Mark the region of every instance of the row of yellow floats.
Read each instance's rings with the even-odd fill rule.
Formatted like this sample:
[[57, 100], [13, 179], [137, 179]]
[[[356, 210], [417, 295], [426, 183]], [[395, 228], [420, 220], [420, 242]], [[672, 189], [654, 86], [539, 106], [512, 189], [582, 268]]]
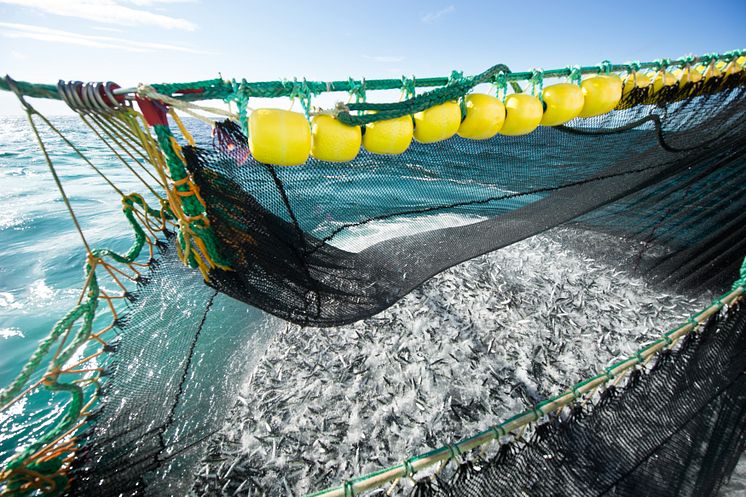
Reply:
[[671, 72], [659, 71], [651, 75], [639, 72], [630, 73], [624, 81], [615, 73], [593, 76], [582, 81], [579, 86], [571, 83], [560, 83], [545, 87], [542, 92], [542, 99], [527, 93], [509, 94], [503, 101], [491, 95], [474, 93], [464, 97], [465, 117], [458, 101], [449, 101], [414, 114], [367, 124], [363, 133], [360, 126], [346, 126], [330, 115], [322, 114], [313, 116], [310, 123], [303, 114], [286, 110], [270, 109], [257, 109], [249, 116], [249, 144], [251, 153], [258, 162], [289, 167], [302, 164], [311, 156], [319, 160], [333, 162], [348, 162], [356, 157], [361, 147], [374, 154], [402, 154], [414, 139], [422, 143], [433, 143], [447, 139], [455, 135], [474, 140], [485, 140], [498, 134], [513, 136], [528, 134], [540, 126], [558, 126], [578, 117], [587, 118], [601, 115], [612, 111], [624, 96], [634, 89], [652, 86], [652, 91], [656, 92], [667, 86], [682, 85], [725, 73], [734, 73], [744, 69], [746, 56], [728, 64], [721, 61], [708, 67], [688, 67]]

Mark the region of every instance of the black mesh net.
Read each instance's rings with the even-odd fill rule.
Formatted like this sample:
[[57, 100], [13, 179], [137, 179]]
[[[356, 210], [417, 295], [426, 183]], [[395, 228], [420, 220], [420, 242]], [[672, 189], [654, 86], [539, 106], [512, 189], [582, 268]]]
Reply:
[[[337, 165], [312, 161], [299, 168], [279, 168], [255, 163], [248, 155], [246, 138], [231, 124], [219, 131], [232, 146], [212, 149], [187, 149], [186, 159], [206, 202], [209, 219], [233, 264], [233, 271], [213, 271], [210, 282], [216, 289], [291, 321], [317, 326], [333, 326], [361, 319], [388, 307], [430, 277], [454, 265], [567, 222], [613, 234], [641, 243], [632, 269], [655, 274], [656, 280], [697, 292], [705, 288], [720, 288], [734, 279], [746, 245], [746, 227], [742, 220], [745, 108], [743, 88], [657, 105], [640, 105], [566, 126], [542, 128], [526, 136], [473, 141], [456, 137], [437, 144], [414, 144], [404, 155], [384, 158], [363, 152], [353, 162]], [[431, 216], [446, 213], [469, 216], [471, 224], [438, 228], [435, 218], [425, 231], [402, 230], [394, 237], [354, 253], [337, 248], [334, 243], [356, 228], [392, 218]]]
[[[229, 407], [232, 389], [262, 349], [259, 345], [249, 358], [234, 354], [239, 343], [257, 339], [263, 332], [243, 326], [242, 313], [251, 312], [225, 295], [301, 325], [334, 326], [366, 318], [392, 305], [427, 279], [450, 267], [562, 224], [610, 234], [601, 245], [585, 248], [608, 256], [619, 269], [639, 274], [661, 287], [694, 293], [725, 291], [736, 278], [746, 250], [746, 92], [741, 75], [716, 78], [717, 91], [686, 91], [655, 98], [632, 94], [621, 110], [518, 137], [499, 136], [482, 142], [454, 138], [435, 144], [414, 144], [401, 156], [378, 156], [363, 152], [351, 163], [331, 164], [312, 160], [300, 167], [280, 168], [254, 162], [247, 150], [246, 138], [234, 124], [219, 125], [212, 145], [183, 148], [187, 164], [206, 204], [210, 223], [233, 270], [211, 270], [208, 288], [199, 275], [181, 266], [172, 250], [166, 249], [128, 312], [104, 400], [77, 466], [72, 495], [181, 495], [189, 486], [189, 475], [200, 448]], [[746, 315], [742, 306], [715, 320], [675, 355], [660, 361], [656, 369], [585, 415], [578, 410], [570, 421], [558, 421], [524, 448], [506, 447], [499, 456], [449, 483], [420, 485], [414, 491], [456, 495], [713, 495], [736, 461], [743, 445], [742, 420], [746, 399], [742, 377]], [[360, 244], [358, 235], [376, 226], [385, 236], [375, 244]]]
[[615, 495], [632, 496], [714, 496], [731, 472], [746, 441], [744, 434], [746, 415], [746, 383], [743, 376], [746, 366], [746, 308], [742, 303], [722, 315], [712, 319], [701, 332], [688, 336], [677, 352], [662, 354], [651, 373], [631, 376], [630, 382], [623, 390], [609, 389], [602, 394], [602, 399], [589, 413], [577, 406], [565, 419], [552, 418], [521, 447], [505, 444], [491, 461], [466, 464], [449, 480], [425, 481], [414, 491], [421, 495], [468, 496], [498, 495], [502, 496]]

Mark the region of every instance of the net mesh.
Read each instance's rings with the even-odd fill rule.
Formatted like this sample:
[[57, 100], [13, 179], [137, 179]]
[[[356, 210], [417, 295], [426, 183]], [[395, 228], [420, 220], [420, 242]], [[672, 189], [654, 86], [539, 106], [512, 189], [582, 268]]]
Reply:
[[494, 459], [464, 465], [450, 480], [424, 480], [415, 491], [419, 495], [477, 496], [492, 495], [533, 495], [716, 496], [735, 465], [744, 447], [744, 417], [746, 413], [746, 385], [743, 380], [745, 363], [746, 309], [742, 302], [720, 316], [711, 319], [701, 332], [688, 336], [676, 352], [663, 354], [650, 373], [633, 375], [625, 388], [605, 390], [602, 400], [589, 411], [577, 406], [566, 418], [553, 417], [523, 446], [504, 444]]
[[[126, 314], [115, 322], [118, 335], [97, 410], [87, 418], [64, 492], [73, 495], [179, 495], [189, 490], [191, 469], [227, 409], [238, 380], [251, 368], [268, 336], [270, 318], [248, 327], [245, 303], [300, 325], [329, 327], [357, 321], [384, 310], [436, 274], [455, 265], [561, 225], [606, 233], [593, 249], [620, 270], [640, 275], [661, 288], [696, 294], [725, 292], [746, 270], [741, 267], [746, 248], [746, 70], [653, 92], [652, 87], [629, 93], [613, 112], [516, 137], [499, 136], [479, 142], [456, 137], [436, 144], [415, 143], [401, 156], [381, 156], [362, 151], [355, 160], [339, 165], [311, 159], [301, 167], [281, 168], [254, 161], [240, 126], [229, 121], [216, 125], [212, 144], [176, 143], [165, 122], [152, 125], [161, 154], [151, 161], [170, 168], [169, 213], [181, 229], [176, 238], [164, 228], [165, 238], [145, 280], [131, 294]], [[714, 495], [743, 450], [742, 420], [746, 398], [742, 377], [746, 316], [743, 304], [736, 304], [671, 352], [664, 352], [651, 373], [632, 375], [625, 389], [607, 388], [588, 412], [577, 407], [536, 426], [529, 441], [504, 443], [490, 460], [471, 458], [450, 479], [424, 478], [414, 486], [415, 495]], [[368, 484], [357, 479], [331, 491], [330, 495], [352, 495]], [[375, 244], [359, 242], [374, 227], [384, 234]], [[257, 343], [248, 357], [240, 343]], [[6, 489], [31, 492], [39, 488], [14, 486]], [[458, 82], [442, 95], [462, 90]], [[151, 100], [142, 98], [143, 113]], [[184, 267], [182, 260], [203, 272]]]

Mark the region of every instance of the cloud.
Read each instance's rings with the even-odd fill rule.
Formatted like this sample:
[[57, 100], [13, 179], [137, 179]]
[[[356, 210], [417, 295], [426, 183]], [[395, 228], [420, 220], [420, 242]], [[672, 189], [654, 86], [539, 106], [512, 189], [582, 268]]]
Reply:
[[[100, 23], [133, 26], [147, 25], [168, 29], [175, 29], [193, 31], [197, 29], [197, 25], [187, 20], [150, 12], [146, 10], [133, 8], [123, 5], [117, 0], [0, 0], [0, 3], [16, 5], [36, 9], [46, 13], [95, 21]], [[134, 5], [149, 5], [161, 0], [134, 0]]]
[[405, 56], [388, 56], [380, 55], [376, 56], [364, 55], [362, 56], [366, 59], [371, 60], [376, 62], [389, 63], [401, 62], [405, 60]]
[[91, 26], [92, 30], [108, 32], [121, 33], [125, 31], [124, 29], [118, 28], [107, 27], [99, 26]]
[[24, 24], [0, 22], [0, 35], [7, 38], [20, 38], [59, 43], [64, 43], [89, 47], [121, 50], [131, 52], [147, 52], [168, 51], [197, 54], [210, 54], [210, 52], [169, 44], [149, 42], [140, 42], [128, 39], [114, 37], [85, 35], [38, 26]]
[[421, 18], [421, 21], [426, 24], [431, 24], [435, 22], [442, 17], [456, 10], [454, 5], [450, 5], [438, 11], [428, 13]]
[[149, 6], [157, 4], [165, 4], [188, 3], [197, 3], [197, 0], [124, 0], [130, 3], [140, 6]]

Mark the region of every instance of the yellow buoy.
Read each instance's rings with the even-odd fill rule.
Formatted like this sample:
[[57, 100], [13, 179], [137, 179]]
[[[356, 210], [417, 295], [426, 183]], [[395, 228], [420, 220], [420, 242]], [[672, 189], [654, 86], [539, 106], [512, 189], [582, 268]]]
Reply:
[[393, 119], [374, 122], [366, 125], [366, 127], [362, 142], [364, 148], [370, 152], [378, 154], [400, 154], [407, 150], [413, 138], [413, 122], [411, 116], [408, 115]]
[[706, 81], [712, 78], [717, 77], [721, 77], [722, 73], [715, 63], [711, 63], [708, 65], [703, 67], [703, 71], [704, 77]]
[[504, 135], [513, 136], [528, 134], [537, 128], [541, 121], [543, 114], [543, 107], [540, 101], [537, 97], [527, 94], [522, 93], [510, 94], [505, 100], [506, 114], [504, 123], [499, 133]]
[[577, 117], [584, 106], [584, 98], [583, 93], [580, 87], [574, 84], [566, 83], [560, 83], [546, 87], [543, 91], [544, 109], [541, 125], [548, 126], [554, 126], [563, 124]]
[[318, 160], [333, 162], [345, 162], [353, 160], [357, 155], [360, 149], [362, 140], [361, 128], [357, 126], [348, 126], [329, 115], [316, 115], [311, 122], [311, 155]]
[[717, 69], [726, 75], [734, 74], [740, 71], [741, 67], [737, 64], [737, 60], [731, 61], [732, 62], [727, 62], [720, 60], [715, 65], [716, 69]]
[[579, 116], [586, 118], [605, 114], [614, 109], [621, 99], [622, 91], [622, 85], [621, 78], [615, 74], [611, 75], [600, 75], [594, 76], [582, 81], [581, 86], [584, 96], [584, 106]]
[[679, 72], [677, 75], [675, 70], [674, 73], [678, 78], [679, 82], [679, 86], [682, 87], [690, 83], [692, 84], [700, 82], [703, 78], [703, 73], [691, 66], [688, 66], [680, 70], [676, 70]]
[[251, 153], [258, 162], [275, 165], [286, 166], [302, 165], [308, 159], [311, 145], [311, 137], [310, 126], [306, 118], [303, 114], [285, 110], [271, 109], [257, 109], [250, 114], [249, 121], [249, 146]]
[[498, 99], [492, 96], [484, 94], [470, 94], [464, 98], [464, 102], [466, 109], [466, 116], [458, 130], [458, 135], [464, 138], [479, 140], [491, 138], [496, 135], [503, 125], [505, 118], [506, 112], [504, 104]]
[[659, 92], [662, 88], [671, 86], [675, 86], [678, 82], [678, 80], [676, 76], [670, 72], [664, 71], [659, 71], [655, 76], [652, 83], [653, 85], [653, 93]]
[[414, 138], [421, 143], [431, 143], [441, 141], [449, 138], [456, 134], [461, 123], [461, 110], [459, 104], [454, 101], [449, 101], [414, 114]]
[[651, 84], [651, 78], [647, 74], [639, 72], [634, 73], [630, 74], [625, 78], [623, 82], [622, 93], [622, 98], [626, 97], [633, 89], [638, 88], [645, 88]]

